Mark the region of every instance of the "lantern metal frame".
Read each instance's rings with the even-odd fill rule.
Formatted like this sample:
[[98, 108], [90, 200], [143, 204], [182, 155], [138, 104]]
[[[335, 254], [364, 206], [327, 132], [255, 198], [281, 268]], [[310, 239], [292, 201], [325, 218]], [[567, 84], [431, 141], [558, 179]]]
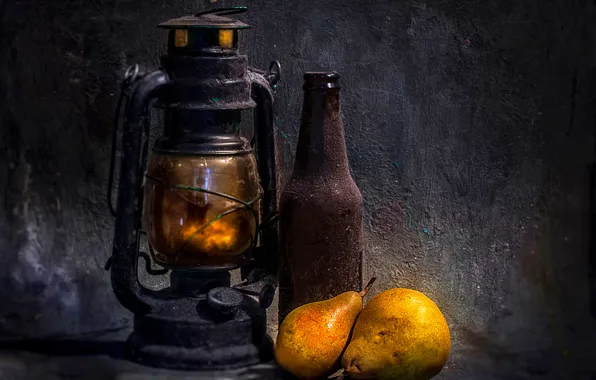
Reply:
[[[277, 141], [273, 118], [274, 89], [280, 80], [281, 70], [280, 63], [274, 60], [268, 71], [249, 68], [246, 57], [237, 52], [237, 30], [246, 29], [248, 25], [224, 16], [246, 11], [245, 6], [200, 12], [193, 16], [168, 21], [159, 26], [170, 30], [168, 54], [162, 57], [160, 70], [144, 73], [136, 64], [126, 71], [122, 87], [122, 96], [117, 105], [107, 198], [109, 206], [116, 219], [112, 254], [105, 268], [110, 271], [113, 290], [120, 303], [134, 313], [134, 329], [127, 342], [129, 359], [153, 367], [190, 370], [218, 370], [244, 367], [272, 360], [272, 342], [266, 332], [266, 309], [272, 302], [276, 285], [278, 234], [276, 225], [277, 209]], [[240, 204], [228, 212], [244, 208], [253, 210], [253, 205], [260, 199], [264, 219], [257, 227], [253, 247], [244, 255], [245, 260], [236, 266], [154, 269], [151, 264], [151, 255], [139, 250], [142, 234], [141, 224], [144, 180], [154, 180], [145, 174], [149, 150], [150, 106], [163, 108], [181, 118], [189, 118], [200, 127], [206, 118], [217, 114], [236, 118], [242, 110], [254, 108], [254, 137], [248, 146], [240, 141], [234, 146], [216, 136], [208, 141], [193, 140], [192, 136], [171, 141], [166, 138], [156, 142], [154, 148], [172, 154], [228, 154], [235, 149], [239, 152], [255, 151], [262, 190], [261, 198], [246, 202], [227, 195], [200, 188], [186, 188], [230, 199]], [[171, 286], [158, 292], [144, 287], [138, 277], [138, 258], [144, 258], [146, 271], [151, 275], [163, 275], [171, 271]], [[121, 106], [125, 106], [118, 188], [117, 208], [113, 208], [112, 191], [115, 176], [116, 148], [118, 141], [117, 129]], [[224, 29], [233, 31], [234, 43], [232, 47], [221, 48], [211, 43], [215, 32]], [[175, 46], [175, 30], [186, 30], [192, 43], [182, 48]], [[229, 270], [241, 266], [242, 283], [231, 287]]]

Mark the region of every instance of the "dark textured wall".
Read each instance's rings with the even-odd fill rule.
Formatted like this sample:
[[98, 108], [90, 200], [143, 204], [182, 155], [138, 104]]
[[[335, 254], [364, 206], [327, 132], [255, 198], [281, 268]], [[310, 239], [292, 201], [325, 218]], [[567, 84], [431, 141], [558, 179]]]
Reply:
[[454, 351], [441, 379], [592, 379], [596, 376], [595, 321], [589, 314], [589, 225], [590, 195], [589, 170], [594, 154], [594, 107], [596, 52], [596, 4], [586, 0], [413, 1], [302, 0], [226, 1], [38, 0], [0, 0], [0, 225], [0, 334], [4, 337], [73, 334], [128, 325], [130, 315], [117, 304], [102, 266], [109, 255], [113, 222], [104, 202], [108, 168], [112, 116], [121, 74], [133, 62], [155, 67], [165, 39], [154, 24], [207, 7], [222, 5], [248, 5], [251, 11], [242, 18], [255, 27], [243, 35], [243, 46], [253, 64], [263, 68], [272, 59], [280, 60], [285, 71], [276, 107], [284, 168], [289, 175], [299, 124], [302, 71], [333, 68], [342, 74], [342, 99], [351, 167], [364, 196], [367, 244], [365, 277], [379, 276], [374, 293], [393, 286], [411, 287], [427, 293], [442, 309], [452, 329]]

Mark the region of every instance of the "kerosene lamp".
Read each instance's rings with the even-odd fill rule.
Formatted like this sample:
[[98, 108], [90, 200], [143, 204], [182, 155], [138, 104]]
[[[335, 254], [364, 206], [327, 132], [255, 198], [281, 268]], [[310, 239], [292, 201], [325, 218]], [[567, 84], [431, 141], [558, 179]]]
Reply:
[[[160, 70], [144, 73], [135, 65], [127, 70], [123, 87], [126, 101], [122, 137], [117, 206], [113, 211], [111, 196], [114, 172], [112, 163], [108, 200], [116, 219], [112, 255], [106, 267], [110, 270], [113, 290], [120, 303], [134, 313], [134, 329], [127, 342], [129, 358], [147, 366], [186, 370], [210, 370], [238, 368], [272, 360], [272, 343], [266, 332], [266, 309], [272, 302], [276, 284], [275, 271], [277, 266], [276, 189], [276, 138], [272, 121], [273, 89], [281, 76], [279, 63], [274, 61], [267, 72], [249, 68], [246, 55], [238, 54], [238, 32], [250, 26], [226, 16], [246, 11], [244, 7], [211, 10], [168, 21], [159, 25], [168, 31], [168, 52], [162, 57]], [[139, 258], [144, 258], [149, 274], [170, 273], [170, 287], [156, 292], [140, 284], [137, 267]], [[163, 109], [164, 129], [148, 155], [150, 106]], [[254, 137], [250, 140], [240, 136], [241, 111], [254, 108]], [[230, 271], [239, 267], [243, 283], [231, 286]], [[141, 237], [146, 239], [149, 252], [140, 252]], [[150, 262], [163, 268], [155, 270]]]

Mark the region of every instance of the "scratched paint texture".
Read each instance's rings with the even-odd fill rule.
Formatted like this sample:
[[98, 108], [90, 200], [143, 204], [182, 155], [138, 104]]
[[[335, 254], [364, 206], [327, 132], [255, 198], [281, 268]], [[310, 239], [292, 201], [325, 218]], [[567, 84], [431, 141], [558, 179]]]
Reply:
[[427, 293], [442, 309], [451, 327], [453, 342], [452, 356], [438, 379], [596, 379], [595, 321], [589, 314], [588, 274], [589, 242], [589, 166], [594, 156], [596, 37], [596, 4], [582, 0], [419, 1], [295, 0], [232, 1], [94, 0], [0, 0], [0, 195], [4, 201], [0, 213], [0, 335], [4, 338], [75, 334], [129, 326], [131, 317], [112, 296], [108, 276], [102, 269], [110, 250], [113, 222], [105, 204], [112, 117], [120, 75], [132, 62], [155, 68], [165, 38], [154, 24], [204, 7], [248, 5], [251, 11], [243, 18], [255, 28], [243, 33], [242, 45], [253, 65], [264, 68], [272, 58], [282, 61], [283, 80], [277, 99], [276, 123], [279, 128], [283, 171], [289, 175], [299, 126], [302, 71], [332, 69], [342, 74], [342, 101], [351, 168], [365, 200], [366, 258], [365, 278], [379, 276], [372, 294], [391, 287], [410, 287]]

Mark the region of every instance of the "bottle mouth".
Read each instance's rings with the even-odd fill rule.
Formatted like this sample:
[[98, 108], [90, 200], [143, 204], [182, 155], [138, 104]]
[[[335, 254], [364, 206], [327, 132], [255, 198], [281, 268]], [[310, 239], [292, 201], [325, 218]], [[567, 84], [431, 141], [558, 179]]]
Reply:
[[307, 81], [337, 81], [340, 77], [340, 75], [336, 72], [332, 71], [326, 72], [321, 71], [319, 72], [311, 71], [313, 72], [305, 72], [304, 75], [304, 80]]
[[336, 72], [331, 71], [327, 72], [316, 72], [305, 72], [303, 77], [304, 81], [303, 90], [316, 89], [339, 89], [340, 87], [338, 82], [340, 75]]

